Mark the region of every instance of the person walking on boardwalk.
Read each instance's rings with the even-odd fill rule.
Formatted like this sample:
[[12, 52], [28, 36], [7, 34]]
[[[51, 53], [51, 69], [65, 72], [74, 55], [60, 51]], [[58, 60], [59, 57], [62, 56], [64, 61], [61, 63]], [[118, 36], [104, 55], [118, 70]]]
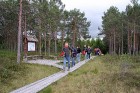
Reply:
[[87, 59], [90, 59], [91, 51], [90, 45], [89, 47], [88, 45], [87, 52]]
[[99, 48], [95, 48], [94, 51], [96, 56], [99, 55], [103, 55], [100, 49]]
[[80, 62], [81, 56], [81, 50], [79, 46], [77, 46], [77, 54], [76, 58], [77, 56], [77, 61]]
[[70, 53], [72, 49], [70, 48], [68, 42], [65, 42], [65, 44], [63, 50], [64, 54], [63, 67], [64, 72], [66, 69], [66, 61], [68, 61], [68, 70], [70, 70]]
[[85, 57], [86, 60], [87, 58], [87, 48], [85, 44], [84, 47], [82, 51], [82, 53]]
[[75, 64], [77, 54], [77, 50], [78, 49], [74, 48], [74, 46], [72, 46], [71, 54], [72, 66], [72, 67], [76, 65]]

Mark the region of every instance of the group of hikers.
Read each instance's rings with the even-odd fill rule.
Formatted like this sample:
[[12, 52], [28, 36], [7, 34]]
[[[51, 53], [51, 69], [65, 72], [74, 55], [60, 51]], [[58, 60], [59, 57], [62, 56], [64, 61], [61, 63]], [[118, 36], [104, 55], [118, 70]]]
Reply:
[[[89, 45], [88, 48], [85, 44], [82, 50], [78, 45], [77, 47], [71, 46], [69, 46], [68, 42], [65, 42], [64, 45], [62, 53], [61, 52], [60, 56], [63, 56], [64, 60], [63, 61], [64, 66], [63, 67], [64, 72], [66, 69], [66, 62], [68, 62], [68, 72], [70, 69], [70, 61], [72, 61], [72, 67], [75, 66], [76, 61], [77, 63], [80, 62], [81, 58], [81, 54], [84, 55], [85, 60], [86, 59], [90, 59], [91, 54], [92, 52], [92, 50]], [[100, 55], [101, 52], [99, 48], [95, 48], [97, 49], [94, 49], [95, 55]]]

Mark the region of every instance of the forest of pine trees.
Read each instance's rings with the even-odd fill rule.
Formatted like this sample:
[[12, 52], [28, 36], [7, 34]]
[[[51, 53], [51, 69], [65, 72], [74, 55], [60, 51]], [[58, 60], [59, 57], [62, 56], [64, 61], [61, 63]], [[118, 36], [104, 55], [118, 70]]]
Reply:
[[[22, 5], [21, 34], [21, 51], [23, 51], [24, 35], [25, 32], [30, 35], [35, 35], [38, 39], [39, 40], [37, 49], [40, 55], [42, 51], [48, 52], [48, 53], [52, 52], [56, 53], [62, 49], [64, 41], [67, 41], [76, 46], [75, 44], [81, 37], [85, 37], [89, 33], [88, 28], [90, 25], [90, 23], [85, 16], [85, 13], [80, 11], [79, 9], [74, 9], [69, 11], [65, 10], [65, 4], [63, 4], [61, 0], [22, 0]], [[1, 1], [0, 2], [0, 49], [7, 49], [11, 51], [17, 51], [17, 43], [18, 27], [19, 19], [18, 21], [19, 11], [19, 1], [21, 0], [3, 0]], [[57, 38], [58, 35], [61, 38]]]
[[[81, 37], [84, 37], [86, 40], [86, 36], [89, 35], [89, 28], [91, 24], [90, 23], [85, 16], [85, 13], [80, 11], [79, 9], [75, 9], [68, 11], [65, 8], [65, 4], [60, 0], [22, 0], [22, 12], [21, 33], [21, 51], [23, 51], [24, 43], [24, 33], [26, 32], [31, 35], [35, 35], [38, 39], [39, 40], [37, 49], [40, 54], [42, 54], [42, 51], [46, 53], [50, 54], [50, 52], [57, 53], [58, 51], [60, 52], [63, 46], [64, 41], [67, 41], [76, 46], [77, 45], [79, 44], [82, 48], [84, 44], [86, 44], [90, 41], [80, 41]], [[105, 36], [101, 42], [102, 42], [103, 46], [95, 44], [98, 42], [91, 44], [90, 43], [87, 45], [93, 45], [90, 47], [94, 48], [100, 46], [103, 51], [106, 51], [103, 53], [116, 54], [128, 54], [135, 55], [139, 54], [140, 48], [140, 32], [139, 34], [140, 26], [140, 5], [137, 0], [131, 0], [130, 4], [126, 6], [126, 10], [121, 12], [120, 12], [118, 8], [114, 6], [110, 7], [104, 14], [102, 17], [102, 24], [101, 29], [102, 27], [100, 34], [102, 34]], [[19, 12], [19, 1], [21, 0], [4, 0], [0, 1], [0, 49], [7, 49], [11, 51], [17, 51], [17, 45], [18, 41], [17, 40], [19, 18], [18, 20]], [[84, 43], [80, 44], [79, 41]]]
[[117, 9], [119, 8], [113, 6], [111, 7], [105, 12], [103, 17], [102, 18], [102, 29], [101, 34], [104, 34], [105, 36], [104, 41], [107, 43], [110, 55], [111, 54], [123, 54], [138, 55], [140, 51], [140, 18], [140, 3], [139, 5], [138, 0], [131, 0], [131, 4], [130, 4], [126, 6], [126, 10], [121, 12]]

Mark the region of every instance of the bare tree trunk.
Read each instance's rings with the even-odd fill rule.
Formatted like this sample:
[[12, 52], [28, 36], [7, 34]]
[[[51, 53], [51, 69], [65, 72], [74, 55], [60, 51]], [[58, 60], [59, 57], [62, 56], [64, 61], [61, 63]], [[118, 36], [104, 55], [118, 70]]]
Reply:
[[128, 37], [127, 35], [128, 41], [128, 52], [131, 56], [131, 47], [130, 36], [130, 32], [128, 27]]
[[111, 54], [111, 44], [112, 46], [111, 41], [111, 35], [109, 38], [109, 54]]
[[49, 33], [48, 36], [48, 54], [50, 57], [50, 52], [51, 48], [50, 50], [51, 40], [51, 34], [52, 36], [51, 31], [51, 26], [49, 24], [48, 33]]
[[119, 42], [119, 56], [121, 53], [121, 47]]
[[61, 41], [61, 46], [63, 50], [64, 38], [64, 30], [62, 30], [61, 33], [62, 34]]
[[138, 43], [139, 45], [138, 38], [138, 33], [136, 33], [136, 55], [138, 55]]
[[55, 36], [54, 34], [55, 40], [54, 38], [55, 44], [55, 54], [57, 54], [57, 32], [56, 31], [54, 32]]
[[72, 45], [75, 46], [76, 33], [76, 28], [74, 24], [73, 35], [73, 40]]
[[27, 61], [27, 35], [26, 22], [26, 15], [25, 15], [24, 28], [24, 53], [25, 61]]
[[44, 32], [44, 36], [45, 48], [45, 57], [46, 55], [46, 32]]
[[133, 32], [130, 32], [130, 43], [131, 55], [133, 55]]
[[139, 55], [139, 51], [140, 47], [139, 49], [140, 43], [140, 35], [138, 33], [137, 43], [138, 41], [138, 53]]
[[72, 26], [73, 34], [73, 38], [72, 45], [75, 46], [76, 33], [76, 23], [74, 18], [73, 23], [73, 28]]
[[48, 54], [50, 57], [50, 45], [51, 39], [49, 37], [48, 42]]
[[20, 40], [21, 44], [21, 48], [20, 51], [23, 52], [23, 34], [21, 32], [21, 40], [20, 38], [21, 42]]
[[121, 48], [121, 54], [123, 54], [123, 48], [124, 50], [123, 45], [124, 47], [123, 42], [123, 22], [122, 25], [122, 38], [121, 42], [122, 40], [121, 45], [122, 43]]
[[113, 38], [114, 42], [114, 49], [113, 53], [116, 54], [116, 39], [115, 35], [116, 37], [115, 28], [114, 31], [114, 38], [113, 36], [114, 40]]
[[78, 29], [76, 27], [75, 34], [75, 48], [77, 44], [77, 33]]
[[12, 42], [10, 38], [9, 43], [9, 48], [11, 52], [12, 50]]
[[19, 64], [20, 63], [21, 51], [20, 52], [21, 48], [20, 50], [21, 46], [21, 28], [22, 14], [22, 0], [20, 0], [20, 6], [19, 15], [19, 19], [18, 32], [18, 45], [17, 58], [17, 63]]
[[41, 37], [41, 32], [39, 30], [39, 52], [40, 56], [42, 52], [41, 51], [41, 43], [42, 45], [41, 40], [42, 42]]
[[136, 32], [135, 21], [134, 23], [134, 35], [133, 39], [134, 37], [133, 42], [133, 55], [137, 54], [136, 53]]
[[113, 37], [111, 37], [111, 53], [112, 55], [114, 51], [113, 50], [113, 46], [114, 48], [113, 43]]

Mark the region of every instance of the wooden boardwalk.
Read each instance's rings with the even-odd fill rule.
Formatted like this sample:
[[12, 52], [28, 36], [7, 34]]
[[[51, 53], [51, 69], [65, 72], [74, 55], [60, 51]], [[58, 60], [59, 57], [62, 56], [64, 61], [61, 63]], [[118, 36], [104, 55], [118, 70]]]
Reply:
[[[52, 75], [42, 79], [30, 84], [20, 88], [9, 93], [36, 93], [48, 86], [53, 83], [67, 75], [69, 75], [67, 74], [74, 71], [83, 65], [90, 60], [87, 60], [89, 59], [82, 61], [78, 63], [73, 67], [69, 70], [71, 71], [64, 71], [66, 72], [61, 71]], [[42, 64], [41, 62], [40, 64], [48, 65], [46, 64], [49, 64], [44, 62], [46, 61], [43, 62], [42, 60]], [[34, 61], [28, 63], [36, 63], [40, 62], [41, 61], [32, 62]], [[54, 66], [55, 66], [55, 61], [54, 64], [50, 63], [49, 65]], [[62, 67], [61, 65], [59, 68]], [[92, 58], [94, 58], [93, 56]]]
[[40, 64], [44, 65], [53, 66], [58, 68], [63, 69], [63, 66], [61, 65], [56, 64], [63, 61], [61, 60], [47, 60], [43, 59], [45, 60], [31, 60], [26, 63], [36, 64]]

